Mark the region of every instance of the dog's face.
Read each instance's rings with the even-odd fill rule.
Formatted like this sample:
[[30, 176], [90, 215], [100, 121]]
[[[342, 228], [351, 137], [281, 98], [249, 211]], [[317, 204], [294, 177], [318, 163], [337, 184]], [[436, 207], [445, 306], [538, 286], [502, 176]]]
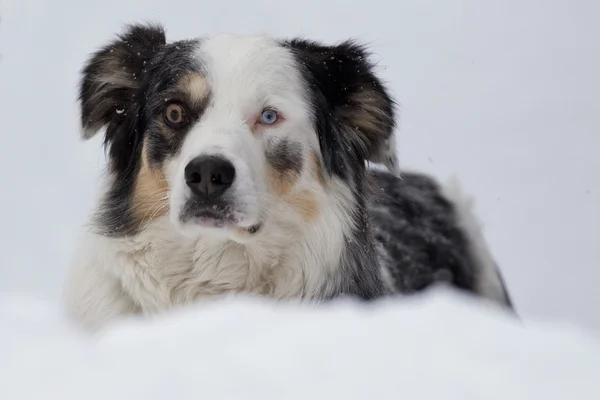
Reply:
[[355, 174], [364, 173], [364, 160], [381, 161], [395, 168], [395, 152], [389, 145], [394, 123], [393, 104], [379, 80], [374, 76], [362, 48], [352, 43], [329, 47], [300, 40], [279, 42], [265, 37], [222, 36], [167, 44], [162, 28], [154, 26], [133, 26], [117, 40], [95, 54], [86, 66], [80, 92], [84, 137], [89, 137], [106, 125], [106, 142], [110, 152], [110, 171], [114, 178], [114, 186], [107, 196], [102, 221], [111, 234], [129, 234], [137, 231], [154, 218], [168, 214], [173, 225], [184, 234], [198, 235], [208, 230], [241, 240], [252, 236], [274, 217], [273, 211], [284, 205], [289, 213], [308, 223], [319, 216], [322, 198], [333, 180], [345, 181], [351, 190], [360, 181]]
[[149, 151], [162, 152], [165, 159], [161, 167], [171, 190], [170, 203], [170, 218], [176, 226], [191, 232], [199, 232], [208, 227], [225, 228], [225, 232], [241, 233], [258, 231], [276, 202], [282, 201], [296, 190], [303, 178], [317, 176], [320, 160], [316, 157], [319, 147], [317, 137], [310, 128], [312, 126], [307, 93], [302, 84], [302, 76], [295, 67], [294, 60], [285, 48], [267, 39], [228, 37], [223, 36], [199, 41], [193, 56], [199, 66], [180, 78], [177, 90], [169, 94], [163, 91], [156, 93], [157, 105], [153, 114], [156, 121], [165, 121], [155, 136], [176, 138], [178, 145], [166, 154], [155, 142], [148, 141]]

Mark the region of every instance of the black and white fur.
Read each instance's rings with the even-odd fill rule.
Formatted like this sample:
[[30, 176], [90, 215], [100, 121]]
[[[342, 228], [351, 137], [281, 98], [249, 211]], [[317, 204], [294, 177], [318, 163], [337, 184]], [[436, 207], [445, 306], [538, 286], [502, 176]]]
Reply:
[[[364, 47], [352, 41], [330, 46], [299, 39], [279, 41], [266, 37], [221, 36], [167, 43], [163, 29], [156, 25], [134, 25], [91, 57], [84, 69], [80, 89], [83, 137], [88, 139], [103, 128], [109, 157], [108, 169], [100, 203], [76, 255], [67, 283], [66, 300], [69, 315], [88, 329], [98, 329], [117, 317], [134, 314], [153, 314], [202, 299], [230, 293], [258, 294], [278, 299], [302, 299], [319, 302], [345, 294], [367, 300], [391, 294], [415, 292], [440, 281], [511, 306], [504, 285], [477, 224], [459, 192], [440, 187], [432, 178], [417, 173], [398, 174], [394, 140], [395, 104], [383, 83], [376, 77]], [[206, 185], [197, 190], [207, 169], [206, 156], [228, 165], [236, 174], [218, 196], [209, 197]], [[205, 172], [189, 175], [191, 162], [200, 158]], [[367, 161], [386, 165], [392, 173], [367, 169]], [[265, 109], [277, 114], [276, 123], [264, 123]], [[218, 174], [209, 173], [211, 185], [224, 183]]]

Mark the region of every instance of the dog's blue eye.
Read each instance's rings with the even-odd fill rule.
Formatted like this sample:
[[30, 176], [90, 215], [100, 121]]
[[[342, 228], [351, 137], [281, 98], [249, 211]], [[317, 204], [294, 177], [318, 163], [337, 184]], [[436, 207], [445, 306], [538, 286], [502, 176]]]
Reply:
[[278, 117], [278, 115], [276, 111], [271, 109], [265, 109], [264, 111], [263, 109], [260, 119], [261, 123], [268, 125], [272, 125], [273, 124], [277, 121]]

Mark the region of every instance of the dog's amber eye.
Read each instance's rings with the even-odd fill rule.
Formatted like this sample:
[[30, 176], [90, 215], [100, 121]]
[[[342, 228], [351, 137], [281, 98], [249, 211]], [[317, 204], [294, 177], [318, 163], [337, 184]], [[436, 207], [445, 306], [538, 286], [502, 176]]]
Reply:
[[175, 128], [183, 126], [187, 121], [187, 117], [184, 109], [182, 105], [177, 103], [171, 103], [166, 106], [165, 112], [165, 120], [170, 126]]

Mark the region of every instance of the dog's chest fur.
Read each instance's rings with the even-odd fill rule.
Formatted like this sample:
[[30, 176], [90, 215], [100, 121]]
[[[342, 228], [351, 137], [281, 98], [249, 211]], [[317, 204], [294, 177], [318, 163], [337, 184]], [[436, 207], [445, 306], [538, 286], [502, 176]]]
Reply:
[[316, 224], [301, 226], [291, 223], [275, 223], [262, 233], [259, 240], [246, 244], [212, 238], [191, 239], [174, 232], [169, 221], [166, 217], [154, 221], [142, 232], [134, 237], [123, 239], [113, 239], [94, 235], [93, 239], [96, 255], [108, 274], [118, 282], [124, 292], [143, 314], [150, 314], [193, 302], [197, 299], [232, 293], [242, 293], [264, 295], [278, 299], [292, 298], [313, 299], [322, 298], [334, 290], [340, 255], [343, 245], [341, 226], [332, 226], [325, 217]]

